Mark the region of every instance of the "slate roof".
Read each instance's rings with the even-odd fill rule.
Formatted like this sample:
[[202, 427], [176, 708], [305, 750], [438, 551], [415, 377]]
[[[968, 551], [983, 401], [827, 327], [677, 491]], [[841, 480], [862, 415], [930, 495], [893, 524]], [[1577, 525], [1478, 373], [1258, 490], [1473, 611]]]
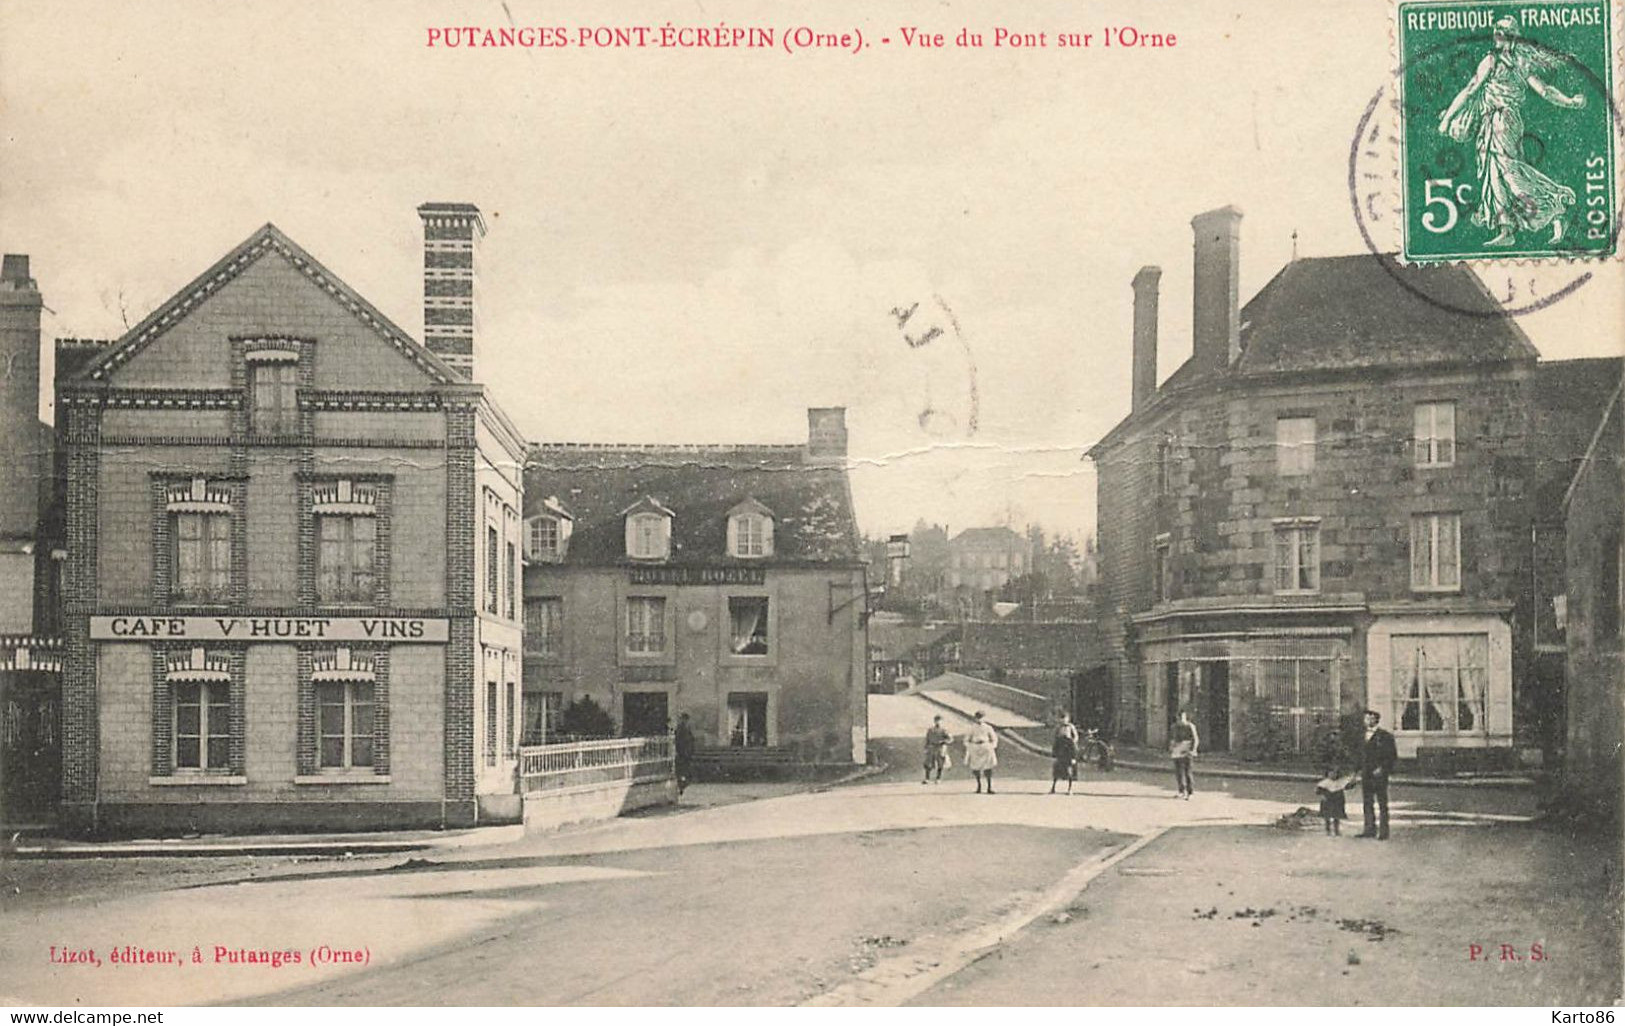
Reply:
[[1621, 388], [1622, 358], [1614, 357], [1555, 361], [1539, 365], [1536, 372], [1534, 415], [1531, 432], [1537, 463], [1535, 469], [1535, 501], [1538, 514], [1549, 517], [1561, 516], [1561, 505], [1573, 478], [1583, 464], [1591, 441], [1616, 392]]
[[952, 624], [926, 624], [892, 620], [876, 615], [868, 621], [869, 647], [877, 652], [877, 658], [884, 660], [901, 660], [920, 650], [943, 640], [956, 638], [960, 631]]
[[[679, 446], [563, 444], [533, 445], [525, 469], [525, 515], [540, 513], [548, 497], [554, 497], [573, 517], [573, 530], [564, 562], [568, 566], [620, 566], [644, 563], [626, 558], [622, 511], [647, 498], [673, 511], [671, 557], [662, 565], [721, 566], [734, 565], [857, 564], [862, 554], [847, 475], [842, 465], [810, 459], [801, 445]], [[770, 558], [740, 559], [726, 554], [728, 511], [752, 498], [774, 514], [774, 552]]]
[[1024, 543], [1023, 537], [1007, 526], [996, 526], [992, 527], [975, 527], [965, 529], [951, 539], [950, 544], [972, 546], [994, 546], [1002, 548], [1011, 545]]

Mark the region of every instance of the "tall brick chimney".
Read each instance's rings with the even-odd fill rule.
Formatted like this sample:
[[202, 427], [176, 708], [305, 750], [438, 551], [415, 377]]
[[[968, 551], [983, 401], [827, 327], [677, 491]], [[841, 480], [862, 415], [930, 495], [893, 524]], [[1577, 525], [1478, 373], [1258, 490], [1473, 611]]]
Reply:
[[1137, 412], [1149, 404], [1155, 395], [1157, 386], [1157, 350], [1159, 286], [1162, 270], [1154, 265], [1140, 268], [1132, 281], [1134, 297], [1132, 347], [1132, 395], [1131, 412]]
[[31, 538], [37, 533], [47, 445], [39, 415], [41, 361], [40, 357], [42, 296], [30, 274], [29, 256], [6, 253], [0, 261], [0, 451], [6, 455], [0, 462], [0, 538]]
[[848, 446], [844, 407], [808, 408], [809, 431], [807, 451], [810, 458], [829, 460], [844, 460], [847, 454]]
[[1238, 293], [1239, 285], [1239, 225], [1243, 214], [1232, 205], [1196, 215], [1192, 220], [1194, 239], [1193, 336], [1194, 357], [1199, 368], [1210, 371], [1221, 370], [1233, 363], [1240, 353]]
[[418, 208], [424, 231], [424, 343], [464, 379], [473, 379], [477, 320], [475, 314], [475, 252], [478, 240], [485, 234], [485, 226], [478, 207], [465, 203], [425, 203]]

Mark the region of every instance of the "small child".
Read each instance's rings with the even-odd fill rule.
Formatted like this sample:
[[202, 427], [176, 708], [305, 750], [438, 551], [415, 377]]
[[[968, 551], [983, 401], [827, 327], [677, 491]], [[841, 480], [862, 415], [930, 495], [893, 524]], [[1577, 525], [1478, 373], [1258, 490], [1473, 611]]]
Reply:
[[1340, 836], [1340, 822], [1346, 818], [1345, 792], [1353, 783], [1354, 777], [1343, 778], [1340, 768], [1336, 764], [1326, 767], [1323, 778], [1316, 783], [1316, 790], [1320, 803], [1320, 814], [1323, 820], [1326, 834]]

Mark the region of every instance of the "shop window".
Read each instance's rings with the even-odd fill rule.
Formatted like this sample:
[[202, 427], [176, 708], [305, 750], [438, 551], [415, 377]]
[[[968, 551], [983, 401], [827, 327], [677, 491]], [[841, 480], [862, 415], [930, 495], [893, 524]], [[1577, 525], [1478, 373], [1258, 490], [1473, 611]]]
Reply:
[[1417, 591], [1458, 591], [1460, 587], [1460, 515], [1456, 513], [1435, 513], [1413, 516], [1411, 522], [1411, 588]]
[[1455, 402], [1429, 402], [1417, 404], [1415, 408], [1415, 433], [1414, 442], [1415, 462], [1417, 466], [1448, 466], [1454, 464], [1456, 447], [1455, 416]]
[[1293, 521], [1276, 523], [1274, 530], [1275, 572], [1275, 591], [1279, 594], [1318, 592], [1320, 585], [1319, 524], [1314, 522]]
[[728, 731], [729, 745], [733, 747], [765, 747], [769, 744], [768, 719], [768, 695], [763, 692], [729, 693], [727, 701]]
[[1280, 417], [1276, 423], [1276, 439], [1277, 473], [1283, 476], [1307, 475], [1313, 472], [1315, 464], [1316, 425], [1313, 417]]
[[369, 768], [373, 766], [374, 746], [374, 684], [367, 680], [317, 681], [319, 764], [323, 770], [334, 769]]
[[626, 649], [629, 653], [644, 654], [657, 654], [666, 651], [666, 598], [653, 596], [631, 596], [626, 599]]
[[1399, 731], [1451, 735], [1484, 733], [1489, 649], [1488, 635], [1404, 635], [1391, 638], [1391, 651], [1395, 712], [1394, 721]]
[[769, 599], [762, 596], [747, 597], [730, 597], [728, 601], [731, 630], [731, 651], [736, 655], [767, 655], [769, 651]]

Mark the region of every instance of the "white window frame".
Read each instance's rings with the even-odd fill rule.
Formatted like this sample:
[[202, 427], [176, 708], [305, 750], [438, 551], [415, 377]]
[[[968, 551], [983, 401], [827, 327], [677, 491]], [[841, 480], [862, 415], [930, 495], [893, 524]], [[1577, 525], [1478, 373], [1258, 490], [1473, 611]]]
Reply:
[[[1295, 518], [1274, 521], [1272, 550], [1275, 570], [1275, 594], [1282, 595], [1319, 593], [1321, 584], [1320, 523], [1318, 519]], [[1290, 561], [1284, 565], [1281, 560], [1283, 539], [1288, 543]], [[1282, 570], [1290, 574], [1290, 584], [1283, 587]]]
[[[171, 596], [176, 603], [220, 604], [229, 601], [232, 552], [232, 519], [229, 511], [203, 510], [170, 512], [172, 539]], [[189, 545], [196, 545], [197, 567], [189, 574], [185, 569], [181, 551]], [[199, 536], [195, 539], [182, 539], [182, 524], [196, 521]], [[223, 564], [214, 557], [224, 548]], [[194, 574], [197, 580], [185, 580]]]
[[[362, 680], [327, 680], [315, 682], [317, 766], [319, 772], [333, 772], [349, 770], [372, 770], [377, 757], [376, 742], [378, 708], [375, 682]], [[334, 736], [324, 731], [323, 714], [324, 708], [335, 703], [323, 701], [327, 689], [340, 688], [343, 713], [343, 730], [340, 763], [327, 762], [326, 741]], [[356, 726], [356, 707], [363, 704], [372, 707], [372, 731], [359, 733]], [[367, 762], [358, 762], [355, 749], [357, 740], [364, 737], [368, 740]], [[369, 688], [369, 699], [364, 703], [359, 700], [358, 692], [360, 688]]]
[[[628, 654], [638, 656], [665, 656], [671, 642], [667, 627], [668, 597], [659, 595], [629, 595], [624, 599], [623, 647]], [[658, 637], [660, 643], [658, 647], [651, 647], [648, 639]], [[642, 627], [636, 632], [634, 627]], [[651, 628], [658, 628], [658, 633]]]
[[[1470, 631], [1461, 633], [1395, 634], [1390, 637], [1390, 671], [1397, 686], [1403, 673], [1407, 682], [1416, 682], [1417, 727], [1404, 727], [1406, 709], [1412, 701], [1408, 688], [1392, 687], [1390, 695], [1392, 710], [1392, 729], [1397, 734], [1424, 738], [1481, 737], [1488, 734], [1488, 720], [1492, 698], [1491, 664], [1494, 648], [1488, 634]], [[1429, 648], [1439, 649], [1447, 641], [1454, 647], [1454, 657], [1450, 664], [1439, 668], [1454, 671], [1450, 682], [1451, 700], [1444, 705], [1449, 717], [1440, 714], [1441, 729], [1428, 730], [1426, 720], [1429, 709], [1439, 713], [1439, 705], [1430, 694], [1426, 653]], [[1481, 688], [1475, 700], [1463, 701], [1471, 689], [1464, 687], [1464, 672], [1474, 668], [1482, 673]], [[1393, 660], [1392, 651], [1399, 646], [1403, 638], [1411, 650], [1412, 664], [1401, 668]], [[1466, 656], [1468, 639], [1480, 641], [1483, 665], [1471, 667]], [[1472, 709], [1475, 721], [1471, 729], [1463, 730], [1460, 726], [1460, 706], [1466, 704]]]
[[[1453, 593], [1461, 591], [1461, 514], [1457, 512], [1438, 512], [1412, 515], [1410, 528], [1411, 534], [1410, 567], [1411, 591]], [[1454, 562], [1450, 569], [1453, 580], [1445, 581], [1441, 572], [1443, 568], [1439, 559], [1441, 527], [1453, 533]], [[1424, 538], [1427, 546], [1427, 566], [1425, 579], [1419, 579], [1417, 546]]]
[[[774, 655], [775, 641], [773, 629], [773, 602], [771, 596], [759, 594], [731, 595], [726, 597], [725, 606], [728, 614], [727, 627], [729, 641], [729, 654], [737, 658], [750, 659], [765, 659]], [[736, 603], [761, 603], [761, 635], [765, 651], [748, 653], [736, 650], [732, 642], [734, 636], [734, 608]]]
[[[1315, 417], [1291, 416], [1276, 417], [1276, 467], [1278, 476], [1306, 476], [1314, 473], [1316, 462], [1317, 428]], [[1307, 425], [1307, 437], [1299, 437], [1303, 425]]]
[[[373, 604], [376, 599], [378, 558], [376, 521], [373, 516], [344, 513], [315, 513], [316, 585], [318, 603], [326, 605], [345, 604]], [[355, 587], [356, 569], [353, 565], [355, 553], [361, 545], [355, 538], [356, 525], [363, 520], [372, 525], [373, 537], [367, 544], [370, 549], [366, 572], [373, 582], [363, 593]], [[324, 591], [323, 582], [328, 574], [328, 540], [322, 531], [329, 521], [343, 525], [343, 536], [336, 540], [343, 555], [334, 571], [339, 579], [337, 592]]]
[[[626, 553], [629, 558], [644, 560], [661, 560], [669, 558], [671, 518], [663, 514], [650, 511], [629, 514], [626, 519]], [[644, 531], [645, 526], [651, 529]]]
[[528, 652], [542, 658], [555, 658], [563, 655], [565, 602], [561, 595], [530, 596], [525, 601], [526, 605], [538, 611], [554, 608], [558, 610], [555, 623], [549, 626], [547, 613], [543, 612], [536, 616], [526, 615], [526, 636], [535, 640], [526, 647]]
[[[171, 766], [178, 774], [226, 774], [230, 773], [231, 701], [229, 680], [192, 680], [188, 681], [171, 681]], [[198, 733], [183, 735], [180, 726], [180, 708], [191, 703], [181, 702], [182, 689], [197, 687], [199, 716]], [[198, 760], [196, 766], [181, 762], [180, 749], [182, 736], [198, 738]], [[226, 751], [223, 761], [218, 765], [212, 763], [209, 756], [210, 741], [225, 739]], [[211, 722], [211, 707], [221, 710], [225, 723], [217, 724]], [[222, 696], [224, 701], [210, 701], [211, 696]]]
[[732, 515], [729, 520], [729, 553], [738, 558], [765, 558], [773, 555], [774, 526], [772, 518], [762, 513], [748, 512]]
[[555, 561], [562, 557], [562, 524], [560, 518], [545, 514], [531, 517], [526, 525], [525, 540], [525, 551], [527, 558], [539, 561]]
[[[1414, 415], [1414, 436], [1415, 466], [1420, 467], [1447, 467], [1455, 465], [1457, 452], [1456, 433], [1456, 403], [1452, 400], [1447, 400], [1416, 403]], [[1441, 425], [1440, 414], [1448, 410], [1448, 427]], [[1449, 453], [1445, 459], [1445, 449]]]
[[299, 367], [297, 361], [275, 360], [250, 360], [247, 367], [249, 388], [251, 394], [250, 427], [253, 434], [264, 437], [284, 437], [298, 434], [298, 417], [297, 394], [299, 386]]

